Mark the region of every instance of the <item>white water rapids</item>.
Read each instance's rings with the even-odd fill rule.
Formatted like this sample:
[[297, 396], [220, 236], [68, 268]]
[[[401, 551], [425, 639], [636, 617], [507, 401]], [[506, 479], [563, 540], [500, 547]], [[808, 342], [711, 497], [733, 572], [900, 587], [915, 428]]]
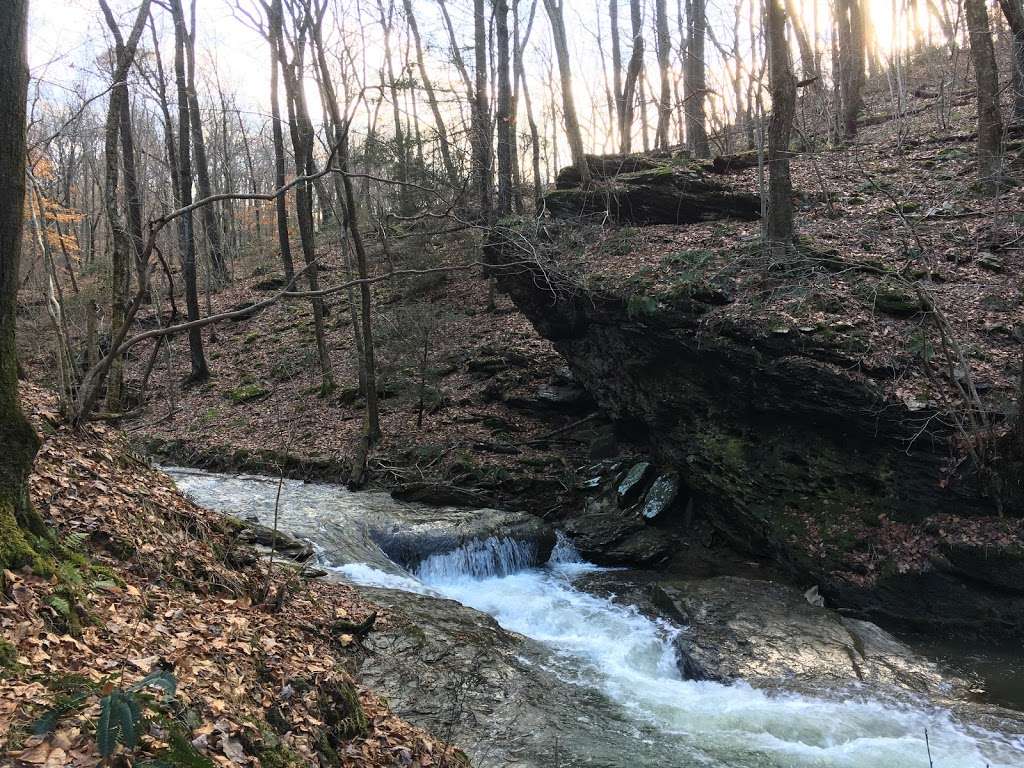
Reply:
[[[573, 586], [580, 575], [597, 568], [580, 561], [568, 543], [561, 541], [550, 561], [542, 567], [529, 567], [536, 559], [528, 545], [493, 537], [447, 554], [427, 557], [411, 575], [362, 563], [342, 564], [331, 569], [355, 583], [449, 598], [493, 616], [502, 627], [538, 641], [554, 653], [550, 673], [597, 690], [622, 709], [637, 726], [635, 738], [664, 743], [671, 761], [659, 765], [784, 768], [929, 768], [929, 751], [933, 768], [1021, 768], [1024, 764], [1024, 738], [1019, 734], [1000, 734], [960, 723], [948, 712], [922, 703], [912, 704], [880, 699], [877, 691], [837, 691], [826, 698], [762, 691], [743, 684], [683, 681], [677, 671], [672, 624], [642, 616], [637, 609]], [[202, 493], [205, 482], [191, 481], [192, 473], [174, 478], [201, 503], [223, 508], [223, 497]], [[288, 489], [301, 495], [318, 487], [297, 485]], [[243, 498], [248, 502], [255, 491], [251, 484]], [[347, 498], [346, 505], [356, 506], [354, 498]], [[306, 510], [314, 503], [305, 498]]]

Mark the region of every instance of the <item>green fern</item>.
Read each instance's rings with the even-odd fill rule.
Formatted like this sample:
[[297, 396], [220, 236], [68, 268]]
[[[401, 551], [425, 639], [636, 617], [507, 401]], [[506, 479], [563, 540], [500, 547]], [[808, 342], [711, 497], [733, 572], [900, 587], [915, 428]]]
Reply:
[[100, 699], [100, 712], [96, 735], [98, 748], [102, 757], [108, 757], [114, 753], [119, 743], [130, 749], [137, 745], [140, 725], [142, 720], [142, 709], [136, 697], [128, 692], [117, 690]]

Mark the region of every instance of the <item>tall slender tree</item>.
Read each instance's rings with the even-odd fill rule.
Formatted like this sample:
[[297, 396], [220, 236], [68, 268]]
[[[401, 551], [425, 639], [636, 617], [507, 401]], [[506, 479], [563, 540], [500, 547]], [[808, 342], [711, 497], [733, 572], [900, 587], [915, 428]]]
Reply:
[[[133, 129], [131, 118], [128, 76], [135, 60], [137, 48], [149, 14], [149, 0], [140, 5], [126, 41], [106, 1], [100, 0], [100, 7], [115, 42], [111, 92], [104, 131], [105, 182], [104, 191], [105, 210], [111, 235], [111, 334], [116, 333], [126, 321], [132, 254], [137, 258], [142, 250], [142, 224], [141, 201], [136, 171]], [[123, 359], [119, 357], [113, 361], [108, 380], [107, 403], [112, 412], [122, 409]], [[123, 169], [127, 217], [122, 217], [119, 207], [119, 168]]]
[[707, 136], [705, 106], [707, 92], [706, 81], [705, 46], [706, 28], [706, 0], [687, 0], [687, 22], [688, 34], [686, 56], [686, 64], [684, 70], [684, 109], [686, 121], [686, 134], [688, 147], [695, 157], [705, 158], [710, 156], [710, 148]]
[[485, 223], [490, 224], [493, 214], [492, 191], [493, 181], [491, 139], [491, 121], [488, 91], [487, 20], [484, 0], [474, 0], [474, 61], [475, 79], [473, 91], [472, 130], [473, 163], [481, 218]]
[[837, 61], [839, 75], [838, 82], [841, 104], [839, 105], [838, 122], [842, 137], [848, 140], [856, 136], [859, 116], [863, 106], [863, 88], [865, 80], [866, 36], [865, 28], [864, 11], [861, 5], [861, 0], [835, 0], [835, 23], [837, 31], [838, 55]]
[[[178, 163], [179, 199], [183, 207], [191, 205], [193, 180], [191, 161], [191, 123], [186, 60], [188, 33], [181, 0], [170, 0], [175, 36], [175, 57], [174, 64], [178, 103]], [[186, 313], [189, 323], [199, 320], [199, 305], [197, 285], [196, 252], [193, 211], [189, 210], [178, 219], [179, 250], [185, 287]], [[193, 326], [188, 332], [191, 368], [189, 382], [205, 381], [210, 375], [203, 345], [202, 328]]]
[[772, 99], [772, 109], [769, 122], [767, 159], [769, 178], [767, 216], [765, 226], [766, 249], [775, 260], [784, 260], [793, 242], [793, 211], [789, 151], [796, 101], [796, 82], [791, 63], [786, 28], [786, 15], [780, 0], [766, 0], [766, 40], [768, 51], [769, 83]]
[[[202, 119], [197, 92], [195, 70], [196, 0], [192, 0], [190, 7], [190, 24], [185, 43], [187, 90], [189, 109], [192, 155], [192, 164], [196, 179], [196, 184], [200, 199], [210, 197], [213, 191], [210, 176], [210, 168]], [[227, 282], [228, 274], [220, 228], [217, 223], [213, 205], [206, 205], [201, 210], [204, 234], [208, 247], [210, 270], [215, 281], [222, 284]]]
[[429, 107], [433, 116], [442, 161], [448, 181], [453, 188], [457, 188], [460, 182], [460, 178], [453, 159], [445, 118], [442, 114], [425, 59], [421, 37], [412, 4], [412, 0], [403, 0], [406, 18], [415, 46], [417, 65], [426, 95]]
[[673, 111], [672, 98], [672, 85], [670, 69], [672, 48], [667, 9], [667, 0], [655, 0], [655, 8], [657, 52], [659, 66], [660, 84], [659, 113], [656, 134], [656, 146], [663, 148], [667, 147], [669, 143], [669, 129]]
[[621, 96], [620, 129], [620, 151], [625, 154], [632, 151], [632, 131], [634, 120], [636, 102], [643, 72], [645, 45], [643, 34], [643, 20], [640, 0], [630, 0], [630, 14], [632, 37], [632, 49]]
[[510, 70], [508, 14], [509, 9], [507, 0], [494, 0], [497, 81], [498, 87], [496, 108], [498, 181], [497, 212], [502, 216], [510, 214], [512, 210], [513, 192], [512, 151], [512, 96]]

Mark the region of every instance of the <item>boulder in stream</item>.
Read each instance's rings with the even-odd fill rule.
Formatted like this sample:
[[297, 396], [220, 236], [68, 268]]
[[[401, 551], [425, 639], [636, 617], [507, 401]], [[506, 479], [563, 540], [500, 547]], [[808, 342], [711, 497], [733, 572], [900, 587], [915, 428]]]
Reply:
[[650, 588], [657, 606], [685, 627], [676, 638], [679, 669], [686, 679], [725, 681], [742, 680], [756, 686], [812, 689], [861, 682], [922, 694], [948, 695], [958, 682], [944, 678], [933, 664], [915, 655], [905, 644], [872, 623], [845, 617], [829, 609], [811, 605], [799, 590], [774, 582], [731, 577], [720, 577], [708, 579], [661, 582]]

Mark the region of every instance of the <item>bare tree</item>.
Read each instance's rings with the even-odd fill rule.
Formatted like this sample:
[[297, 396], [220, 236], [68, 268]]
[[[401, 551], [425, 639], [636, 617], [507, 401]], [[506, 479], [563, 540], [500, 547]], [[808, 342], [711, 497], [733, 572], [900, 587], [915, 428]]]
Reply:
[[516, 82], [522, 93], [530, 133], [531, 145], [531, 157], [533, 173], [534, 191], [534, 201], [536, 210], [541, 211], [543, 204], [543, 186], [540, 167], [540, 140], [538, 127], [534, 115], [533, 107], [523, 61], [524, 50], [530, 35], [535, 17], [538, 0], [532, 0], [526, 29], [524, 34], [520, 37], [518, 23], [515, 28], [515, 48], [514, 65]]
[[482, 220], [489, 224], [492, 216], [491, 122], [488, 92], [487, 39], [487, 26], [484, 0], [474, 0], [474, 33], [475, 79], [472, 117], [473, 161]]
[[549, 19], [559, 68], [563, 108], [564, 123], [573, 163], [578, 170], [582, 185], [590, 184], [590, 173], [584, 152], [582, 136], [577, 116], [572, 86], [573, 80], [563, 13], [564, 0], [543, 0]]
[[839, 117], [839, 124], [843, 137], [849, 140], [856, 136], [859, 116], [863, 105], [862, 93], [865, 79], [865, 58], [866, 40], [863, 10], [860, 0], [836, 0], [835, 22], [837, 30], [838, 56], [837, 63], [839, 71], [838, 83], [841, 101]]
[[[186, 65], [186, 52], [188, 36], [181, 0], [170, 0], [175, 32], [175, 73], [178, 102], [178, 165], [179, 199], [183, 207], [192, 204], [192, 177], [190, 137], [191, 124]], [[193, 212], [189, 210], [178, 221], [180, 258], [182, 262], [185, 291], [187, 319], [191, 322], [199, 319], [199, 309], [196, 268], [196, 253]], [[191, 366], [189, 380], [193, 382], [204, 381], [209, 377], [209, 370], [203, 347], [202, 330], [197, 327], [188, 330]]]
[[443, 164], [449, 183], [453, 188], [458, 187], [460, 180], [459, 175], [453, 160], [445, 120], [441, 112], [431, 78], [425, 62], [421, 38], [411, 0], [403, 0], [406, 17], [415, 46], [417, 63], [430, 109], [434, 119], [436, 132]]
[[[277, 41], [289, 118], [289, 125], [297, 175], [301, 178], [315, 173], [314, 149], [315, 134], [307, 103], [303, 79], [307, 39], [310, 29], [309, 16], [305, 1], [292, 7], [292, 25], [285, 25], [280, 17], [274, 19], [282, 25], [275, 35]], [[313, 202], [314, 187], [311, 181], [302, 181], [295, 188], [295, 204], [301, 247], [309, 290], [315, 293], [319, 288], [318, 268], [316, 254]], [[322, 297], [314, 296], [311, 300], [314, 324], [314, 338], [322, 377], [320, 390], [323, 397], [329, 394], [335, 387], [324, 322], [325, 309]], [[289, 32], [292, 57], [288, 59], [285, 39]]]
[[779, 0], [768, 0], [766, 10], [766, 37], [769, 61], [769, 81], [772, 100], [772, 109], [769, 122], [767, 159], [769, 178], [766, 230], [767, 250], [775, 260], [783, 260], [792, 245], [793, 227], [792, 183], [790, 174], [789, 151], [796, 101], [796, 81], [792, 68], [786, 31], [786, 15]]
[[[274, 150], [275, 187], [279, 188], [285, 185], [286, 177], [286, 161], [279, 93], [279, 84], [282, 64], [280, 58], [283, 10], [281, 0], [272, 0], [264, 5], [268, 20], [266, 35], [271, 49], [271, 64], [270, 97], [272, 137]], [[275, 200], [279, 249], [286, 280], [291, 281], [294, 276], [294, 263], [291, 252], [287, 198], [282, 194]]]
[[625, 154], [632, 151], [632, 127], [634, 122], [635, 104], [643, 70], [645, 47], [643, 32], [642, 10], [640, 0], [630, 0], [630, 11], [632, 35], [632, 50], [621, 95], [620, 128], [620, 151]]
[[[127, 78], [134, 62], [139, 41], [149, 13], [149, 0], [141, 4], [126, 42], [105, 0], [100, 0], [100, 6], [115, 41], [112, 83], [104, 135], [105, 169], [104, 204], [111, 236], [111, 332], [115, 333], [125, 322], [132, 252], [137, 259], [141, 251], [141, 205], [135, 163], [135, 156]], [[117, 358], [114, 363], [108, 383], [108, 406], [113, 412], [121, 409], [123, 378], [123, 359]], [[121, 217], [118, 205], [119, 165], [123, 169], [125, 180], [125, 198], [128, 210], [128, 223]]]
[[[190, 28], [185, 39], [187, 93], [191, 131], [192, 158], [199, 196], [203, 198], [211, 196], [212, 190], [205, 136], [196, 88], [195, 65], [196, 0], [192, 0], [190, 8]], [[206, 240], [209, 247], [209, 261], [213, 278], [219, 283], [227, 283], [228, 277], [221, 234], [216, 219], [213, 206], [207, 206], [202, 209], [203, 227]]]

